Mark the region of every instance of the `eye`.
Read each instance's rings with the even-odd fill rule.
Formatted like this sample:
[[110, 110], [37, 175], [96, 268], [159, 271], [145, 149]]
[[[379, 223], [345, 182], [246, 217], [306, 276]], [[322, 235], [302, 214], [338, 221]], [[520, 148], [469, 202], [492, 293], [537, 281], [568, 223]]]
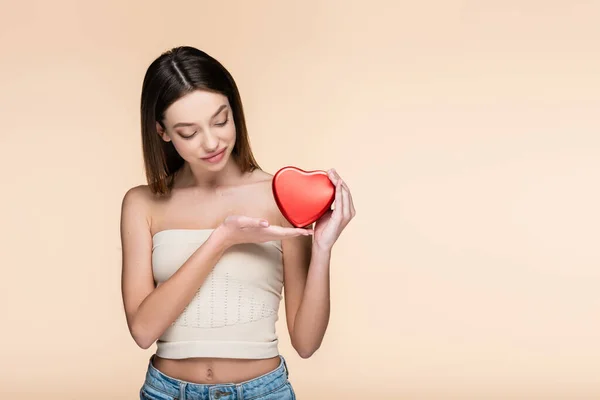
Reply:
[[182, 135], [181, 134], [182, 138], [186, 139], [190, 139], [194, 136], [196, 135], [197, 131], [194, 131], [192, 134], [187, 136]]
[[229, 120], [229, 118], [226, 118], [224, 122], [218, 123], [215, 124], [218, 126], [225, 126]]

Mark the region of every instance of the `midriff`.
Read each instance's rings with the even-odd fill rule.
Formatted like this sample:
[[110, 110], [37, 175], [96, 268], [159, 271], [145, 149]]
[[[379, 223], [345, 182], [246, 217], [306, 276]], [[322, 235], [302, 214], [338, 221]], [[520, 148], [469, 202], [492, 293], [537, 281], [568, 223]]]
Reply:
[[280, 365], [280, 359], [278, 356], [265, 359], [241, 359], [219, 358], [201, 358], [167, 359], [154, 355], [152, 358], [152, 365], [161, 372], [168, 376], [183, 381], [201, 384], [210, 384], [241, 383], [255, 378], [275, 370]]

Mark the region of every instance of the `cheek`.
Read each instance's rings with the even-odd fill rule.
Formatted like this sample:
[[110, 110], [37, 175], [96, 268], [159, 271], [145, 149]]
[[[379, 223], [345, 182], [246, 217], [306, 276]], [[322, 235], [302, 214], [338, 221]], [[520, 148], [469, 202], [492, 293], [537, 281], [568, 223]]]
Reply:
[[187, 160], [194, 152], [194, 148], [191, 142], [190, 141], [178, 140], [174, 141], [172, 141], [174, 147], [178, 154], [183, 158]]
[[227, 140], [229, 142], [234, 142], [236, 138], [236, 129], [234, 124], [233, 121], [227, 127], [224, 131], [224, 135], [223, 139]]

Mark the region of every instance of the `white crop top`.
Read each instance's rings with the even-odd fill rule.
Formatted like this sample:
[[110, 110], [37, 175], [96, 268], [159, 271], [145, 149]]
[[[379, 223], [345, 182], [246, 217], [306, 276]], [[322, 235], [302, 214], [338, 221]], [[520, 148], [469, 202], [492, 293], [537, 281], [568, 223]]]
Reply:
[[[193, 357], [210, 357], [256, 359], [278, 356], [278, 340], [275, 329], [279, 307], [282, 298], [283, 276], [282, 250], [280, 240], [257, 244], [238, 244], [227, 249], [183, 312], [157, 340], [157, 355], [164, 358], [179, 359]], [[214, 229], [167, 229], [156, 233], [153, 237], [152, 266], [155, 282], [159, 285], [175, 273], [178, 269], [211, 234]]]

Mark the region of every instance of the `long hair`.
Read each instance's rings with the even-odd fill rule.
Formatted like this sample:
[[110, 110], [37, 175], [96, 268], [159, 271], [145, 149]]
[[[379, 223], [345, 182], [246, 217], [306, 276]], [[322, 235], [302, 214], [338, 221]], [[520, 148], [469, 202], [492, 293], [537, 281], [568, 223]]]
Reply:
[[165, 142], [159, 135], [156, 128], [156, 121], [164, 128], [163, 122], [165, 110], [178, 99], [195, 90], [205, 90], [219, 93], [227, 97], [230, 104], [236, 129], [236, 142], [231, 154], [243, 173], [260, 168], [251, 151], [241, 98], [235, 81], [226, 68], [218, 61], [206, 53], [194, 47], [182, 46], [166, 51], [153, 61], [146, 71], [141, 92], [141, 125], [142, 143], [145, 171], [148, 184], [153, 193], [162, 195], [170, 193], [174, 182], [174, 175], [184, 164], [183, 158], [179, 155], [171, 142]]

